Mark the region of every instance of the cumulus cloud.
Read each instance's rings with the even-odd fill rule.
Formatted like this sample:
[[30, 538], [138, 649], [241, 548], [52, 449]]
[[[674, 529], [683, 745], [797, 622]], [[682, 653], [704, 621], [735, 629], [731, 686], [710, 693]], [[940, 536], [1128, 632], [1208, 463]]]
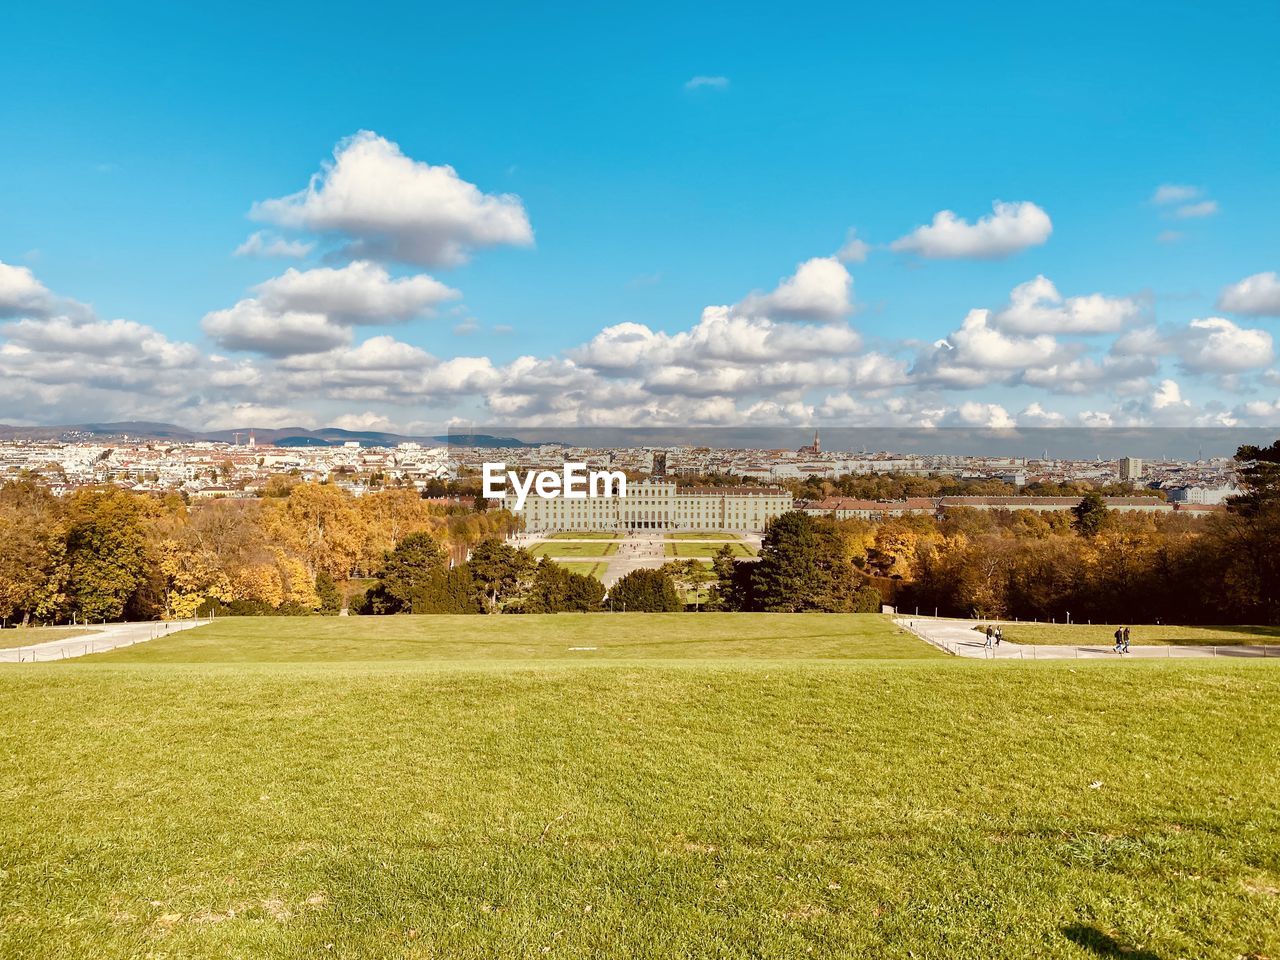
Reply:
[[64, 317], [55, 317], [44, 320], [26, 319], [0, 328], [9, 345], [37, 354], [79, 354], [101, 359], [108, 358], [121, 359], [145, 365], [173, 368], [189, 366], [199, 359], [199, 351], [191, 344], [174, 342], [151, 327], [124, 319], [85, 321]]
[[1226, 318], [1212, 317], [1191, 321], [1186, 329], [1178, 336], [1178, 351], [1183, 367], [1190, 372], [1225, 375], [1242, 373], [1267, 367], [1274, 358], [1272, 337], [1266, 330], [1242, 328]]
[[992, 213], [971, 224], [948, 209], [936, 213], [931, 224], [918, 227], [889, 246], [894, 251], [915, 253], [923, 257], [943, 259], [952, 258], [995, 259], [1007, 257], [1030, 247], [1044, 244], [1052, 232], [1052, 223], [1048, 214], [1033, 202], [1007, 202], [995, 201]]
[[858, 237], [856, 229], [851, 228], [848, 232], [844, 243], [837, 252], [835, 256], [841, 263], [861, 263], [865, 262], [870, 251], [870, 245]]
[[798, 265], [794, 274], [782, 280], [776, 289], [769, 293], [752, 293], [733, 309], [739, 315], [819, 320], [836, 320], [852, 311], [852, 278], [841, 262], [835, 257], [811, 258]]
[[1217, 305], [1220, 310], [1255, 316], [1280, 316], [1280, 277], [1274, 272], [1265, 272], [1252, 275], [1224, 288], [1219, 295]]
[[29, 316], [42, 315], [50, 311], [55, 300], [49, 290], [37, 279], [29, 268], [11, 265], [0, 261], [0, 317]]
[[460, 299], [461, 293], [425, 274], [392, 279], [385, 268], [367, 261], [355, 261], [342, 268], [320, 268], [304, 271], [291, 268], [282, 275], [258, 285], [255, 289], [262, 304], [268, 310], [280, 313], [298, 312], [324, 314], [334, 322], [355, 324], [403, 321], [431, 312], [443, 302]]
[[288, 311], [280, 312], [268, 309], [258, 299], [243, 299], [231, 308], [211, 312], [202, 319], [202, 327], [206, 334], [225, 349], [256, 352], [275, 357], [322, 352], [351, 342], [351, 329], [334, 322], [322, 313]]
[[309, 255], [315, 248], [315, 243], [298, 240], [290, 240], [265, 231], [256, 231], [236, 248], [234, 255], [238, 257], [277, 258], [289, 258], [300, 259]]
[[920, 352], [911, 374], [921, 380], [955, 388], [970, 388], [1012, 380], [1012, 374], [1033, 367], [1044, 367], [1070, 358], [1070, 353], [1052, 335], [1021, 336], [1009, 334], [993, 326], [989, 309], [970, 310], [959, 329]]
[[723, 90], [729, 86], [729, 78], [721, 75], [695, 75], [685, 82], [684, 86], [686, 90], [709, 89]]
[[1132, 299], [1106, 297], [1101, 294], [1063, 298], [1053, 283], [1041, 274], [1034, 279], [1020, 285], [1011, 292], [1009, 305], [993, 315], [993, 325], [1005, 330], [1018, 333], [1094, 334], [1115, 332], [1140, 314], [1140, 305]]
[[534, 234], [521, 200], [512, 194], [486, 194], [447, 165], [434, 166], [405, 156], [397, 145], [371, 131], [362, 131], [336, 145], [333, 162], [326, 163], [303, 190], [285, 197], [260, 201], [253, 206], [250, 216], [277, 226], [344, 238], [348, 255], [379, 260], [387, 259], [427, 266], [465, 263], [473, 249], [502, 245], [531, 246]]

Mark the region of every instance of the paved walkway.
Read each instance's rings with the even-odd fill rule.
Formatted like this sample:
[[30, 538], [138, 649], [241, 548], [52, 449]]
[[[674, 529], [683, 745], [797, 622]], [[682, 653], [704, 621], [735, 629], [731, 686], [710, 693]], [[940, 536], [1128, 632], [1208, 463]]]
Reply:
[[1027, 660], [1105, 658], [1115, 659], [1132, 658], [1206, 658], [1215, 657], [1259, 658], [1268, 657], [1280, 659], [1280, 646], [1218, 645], [1132, 645], [1127, 655], [1116, 654], [1111, 646], [1086, 646], [1018, 644], [1007, 640], [991, 650], [986, 649], [984, 636], [973, 629], [976, 621], [900, 617], [893, 622], [938, 648], [957, 656], [990, 659], [1023, 659]]
[[209, 620], [107, 624], [93, 627], [93, 633], [65, 639], [57, 639], [30, 646], [0, 649], [0, 662], [38, 662], [62, 660], [110, 650], [158, 638], [183, 630], [208, 624]]

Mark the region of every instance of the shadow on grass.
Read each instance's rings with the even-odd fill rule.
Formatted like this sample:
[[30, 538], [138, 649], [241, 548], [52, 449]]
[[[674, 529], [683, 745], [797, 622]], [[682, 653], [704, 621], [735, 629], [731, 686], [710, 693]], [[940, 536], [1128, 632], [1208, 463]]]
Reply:
[[1063, 933], [1070, 941], [1102, 958], [1125, 958], [1125, 960], [1162, 960], [1158, 955], [1149, 951], [1126, 947], [1112, 936], [1094, 927], [1082, 925], [1063, 927]]

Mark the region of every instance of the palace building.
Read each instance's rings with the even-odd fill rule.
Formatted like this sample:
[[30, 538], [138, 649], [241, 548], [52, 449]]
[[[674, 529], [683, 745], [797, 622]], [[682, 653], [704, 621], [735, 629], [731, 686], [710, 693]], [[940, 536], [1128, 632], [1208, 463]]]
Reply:
[[584, 531], [695, 530], [717, 530], [751, 532], [762, 532], [767, 521], [794, 508], [791, 492], [782, 489], [750, 486], [681, 488], [672, 482], [649, 481], [627, 483], [627, 497], [572, 499], [529, 496], [519, 514], [525, 531], [530, 533]]

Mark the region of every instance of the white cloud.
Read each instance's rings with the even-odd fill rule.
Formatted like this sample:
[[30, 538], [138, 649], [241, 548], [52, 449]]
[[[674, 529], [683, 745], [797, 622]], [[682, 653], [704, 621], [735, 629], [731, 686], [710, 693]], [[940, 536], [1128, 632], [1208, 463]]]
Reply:
[[1194, 373], [1233, 374], [1264, 368], [1274, 359], [1272, 336], [1264, 330], [1242, 328], [1226, 318], [1211, 317], [1191, 321], [1187, 329], [1180, 334], [1178, 340], [1179, 355], [1184, 368]]
[[1181, 219], [1205, 218], [1215, 215], [1220, 211], [1217, 201], [1209, 200], [1200, 202], [1179, 207], [1174, 212], [1174, 217]]
[[1140, 313], [1139, 303], [1129, 299], [1107, 297], [1099, 293], [1063, 299], [1053, 283], [1041, 274], [1034, 279], [1020, 285], [1011, 292], [1009, 305], [993, 315], [993, 323], [1002, 329], [1018, 333], [1096, 334], [1117, 331]]
[[256, 231], [237, 247], [233, 254], [238, 257], [278, 258], [291, 258], [300, 259], [309, 255], [315, 247], [315, 243], [296, 240], [289, 240], [265, 231]]
[[172, 341], [151, 327], [131, 321], [120, 319], [108, 321], [80, 321], [65, 317], [54, 317], [46, 320], [26, 319], [0, 328], [9, 344], [39, 355], [77, 354], [101, 359], [109, 358], [126, 361], [139, 367], [148, 366], [171, 368], [191, 366], [199, 359], [199, 352], [193, 345]]
[[358, 414], [344, 414], [333, 419], [330, 425], [336, 428], [356, 432], [373, 431], [398, 432], [395, 424], [384, 415], [370, 411]]
[[278, 312], [268, 309], [256, 299], [243, 299], [231, 308], [211, 312], [204, 317], [201, 325], [206, 334], [226, 349], [258, 352], [272, 357], [283, 357], [295, 354], [319, 353], [350, 342], [351, 333], [349, 328], [335, 323], [322, 313]]
[[1156, 240], [1163, 244], [1170, 244], [1177, 243], [1184, 239], [1186, 235], [1183, 231], [1165, 230], [1157, 234]]
[[782, 280], [774, 291], [766, 294], [754, 293], [745, 298], [733, 309], [736, 314], [749, 316], [776, 317], [817, 320], [837, 320], [853, 310], [851, 298], [853, 281], [846, 268], [835, 257], [811, 258], [800, 264], [793, 275]]
[[0, 317], [45, 315], [52, 308], [54, 298], [48, 289], [37, 280], [29, 268], [11, 265], [0, 261]]
[[1274, 272], [1265, 272], [1252, 275], [1224, 288], [1219, 295], [1217, 306], [1221, 310], [1256, 316], [1280, 316], [1280, 277]]
[[911, 373], [920, 381], [956, 388], [971, 388], [1011, 381], [1016, 373], [1031, 367], [1044, 367], [1070, 358], [1070, 354], [1052, 335], [1044, 334], [1030, 337], [1011, 335], [991, 326], [991, 312], [982, 308], [970, 311], [959, 329], [921, 352]]
[[426, 265], [454, 265], [465, 262], [473, 249], [508, 244], [527, 247], [533, 243], [533, 232], [521, 201], [514, 194], [489, 195], [459, 177], [452, 166], [435, 166], [406, 157], [395, 144], [369, 131], [362, 131], [336, 145], [333, 163], [327, 163], [305, 189], [286, 197], [262, 201], [253, 205], [251, 216], [278, 226], [346, 237], [348, 255]]
[[1180, 184], [1161, 184], [1155, 191], [1150, 201], [1157, 205], [1166, 205], [1185, 202], [1199, 197], [1203, 192], [1201, 188], [1195, 186]]
[[719, 75], [696, 75], [685, 82], [684, 87], [687, 90], [694, 90], [706, 88], [723, 90], [727, 88], [730, 82], [727, 77]]
[[278, 313], [297, 312], [323, 314], [336, 323], [381, 323], [407, 320], [431, 311], [441, 303], [462, 297], [459, 292], [425, 274], [392, 279], [385, 268], [367, 261], [355, 261], [342, 268], [320, 268], [304, 271], [291, 268], [282, 275], [258, 285], [255, 289], [265, 309]]
[[850, 227], [844, 243], [834, 256], [843, 263], [861, 263], [865, 262], [870, 251], [870, 245], [858, 237], [856, 229]]
[[1033, 402], [1017, 414], [1017, 421], [1019, 426], [1037, 428], [1063, 426], [1066, 422], [1066, 417], [1059, 412], [1047, 410], [1038, 402]]
[[1116, 356], [1159, 356], [1169, 352], [1170, 346], [1154, 326], [1131, 329], [1113, 341], [1111, 353]]
[[993, 213], [971, 224], [948, 209], [938, 212], [930, 225], [918, 227], [909, 234], [893, 242], [890, 246], [895, 251], [916, 253], [927, 258], [962, 258], [991, 259], [1007, 257], [1030, 247], [1045, 243], [1052, 232], [1052, 223], [1047, 213], [1034, 203], [1027, 201], [1013, 203], [997, 201], [993, 204]]
[[942, 417], [941, 426], [980, 427], [991, 429], [1012, 429], [1018, 424], [1000, 404], [965, 401]]

